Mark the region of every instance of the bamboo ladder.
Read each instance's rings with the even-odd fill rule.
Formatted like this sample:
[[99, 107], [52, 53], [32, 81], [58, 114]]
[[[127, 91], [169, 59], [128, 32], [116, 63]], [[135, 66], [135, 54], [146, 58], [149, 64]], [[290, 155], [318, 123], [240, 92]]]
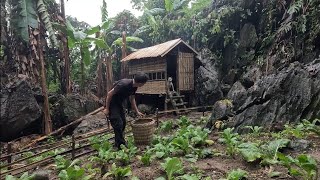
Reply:
[[184, 102], [183, 98], [185, 97], [184, 95], [180, 95], [180, 93], [176, 91], [175, 90], [172, 82], [172, 78], [170, 76], [168, 79], [167, 93], [165, 103], [167, 104], [171, 103], [176, 114], [178, 115], [180, 114], [190, 112], [187, 110], [185, 110], [188, 103], [186, 102]]

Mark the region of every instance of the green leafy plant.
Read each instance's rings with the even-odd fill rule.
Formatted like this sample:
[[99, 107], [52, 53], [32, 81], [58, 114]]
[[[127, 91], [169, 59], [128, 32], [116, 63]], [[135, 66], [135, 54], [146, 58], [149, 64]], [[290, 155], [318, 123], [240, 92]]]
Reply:
[[111, 144], [110, 144], [109, 140], [111, 137], [109, 134], [108, 135], [98, 136], [94, 136], [89, 138], [89, 140], [92, 145], [91, 145], [95, 150], [99, 150], [100, 148], [105, 149], [106, 149], [106, 150], [111, 148]]
[[185, 116], [181, 116], [178, 121], [178, 125], [181, 127], [186, 127], [190, 125], [191, 123], [188, 117]]
[[303, 154], [299, 155], [298, 155], [296, 163], [297, 167], [298, 166], [306, 172], [303, 175], [303, 177], [308, 177], [305, 179], [316, 179], [317, 177], [318, 167], [317, 169], [317, 164], [316, 160], [309, 155]]
[[152, 157], [150, 152], [145, 152], [141, 158], [142, 163], [146, 166], [149, 166], [151, 163]]
[[60, 171], [61, 170], [67, 169], [69, 167], [73, 167], [71, 166], [77, 165], [81, 162], [80, 161], [79, 159], [75, 159], [72, 161], [71, 161], [68, 159], [60, 155], [59, 155], [55, 157], [55, 161], [56, 169]]
[[173, 146], [183, 151], [183, 154], [187, 154], [194, 148], [189, 144], [189, 140], [180, 136], [178, 137], [177, 137], [174, 139], [173, 140], [171, 143]]
[[277, 153], [277, 155], [281, 164], [288, 168], [289, 173], [294, 176], [300, 176], [304, 177], [305, 180], [313, 180], [317, 178], [318, 169], [317, 168], [317, 164], [316, 160], [311, 157], [310, 155], [302, 154], [298, 155], [297, 158], [294, 158], [288, 155], [285, 155], [281, 153]]
[[100, 143], [98, 143], [98, 139], [94, 138], [93, 137], [90, 141], [94, 143], [92, 146], [94, 149], [98, 151], [98, 155], [97, 156], [93, 156], [89, 158], [90, 161], [94, 161], [99, 163], [100, 164], [104, 165], [104, 164], [109, 162], [110, 161], [114, 160], [116, 157], [116, 152], [113, 151], [112, 146], [109, 141], [103, 141]]
[[[53, 156], [58, 154], [66, 150], [63, 148], [59, 148], [57, 149], [56, 149], [49, 151], [43, 153], [37, 156], [30, 158], [26, 160], [29, 163], [31, 163], [39, 161], [46, 158], [50, 156]], [[21, 155], [25, 158], [30, 157], [36, 154], [30, 151], [27, 152], [25, 152]], [[42, 150], [45, 151], [47, 150]]]
[[278, 162], [278, 158], [277, 154], [279, 150], [280, 149], [286, 147], [290, 141], [289, 139], [277, 139], [272, 141], [267, 144], [265, 144], [261, 146], [262, 150], [262, 159], [261, 163], [262, 165], [275, 164]]
[[124, 164], [122, 165], [127, 165], [129, 164], [131, 159], [126, 148], [122, 148], [122, 149], [116, 152], [116, 159], [120, 161], [122, 163]]
[[171, 138], [169, 137], [161, 137], [163, 138], [159, 138], [153, 142], [155, 143], [151, 149], [150, 147], [150, 151], [156, 154], [155, 155], [155, 156], [160, 159], [163, 158], [168, 157], [171, 153], [175, 151], [175, 150], [174, 146], [169, 142], [171, 142]]
[[186, 174], [182, 176], [177, 177], [180, 179], [185, 180], [198, 180], [202, 179], [201, 176], [200, 176], [196, 174]]
[[173, 121], [169, 120], [169, 121], [162, 122], [160, 126], [160, 130], [164, 132], [168, 132], [172, 130], [173, 128], [173, 124], [174, 126]]
[[26, 152], [25, 151], [22, 155], [22, 157], [27, 158], [28, 158], [30, 159], [25, 160], [29, 163], [31, 163], [42, 160], [43, 159], [42, 156], [38, 156], [31, 158], [28, 157], [30, 157], [34, 155], [34, 153], [30, 151]]
[[282, 173], [277, 171], [272, 171], [268, 173], [268, 177], [271, 178], [275, 177], [279, 177]]
[[259, 136], [262, 129], [262, 127], [256, 126], [246, 126], [246, 128], [250, 129], [253, 135], [255, 136]]
[[214, 151], [211, 149], [203, 148], [205, 149], [200, 148], [202, 149], [195, 149], [195, 151], [194, 151], [198, 156], [198, 157], [203, 159], [204, 158], [210, 157], [214, 155]]
[[80, 179], [83, 180], [87, 180], [91, 179], [91, 175], [86, 175], [85, 173], [85, 169], [75, 165], [73, 166], [71, 166], [66, 169], [60, 171], [60, 174], [59, 172], [58, 177], [62, 180], [76, 180]]
[[191, 139], [191, 143], [196, 146], [199, 145], [209, 144], [209, 145], [213, 142], [209, 141], [208, 140], [208, 135], [210, 131], [207, 129], [201, 129], [199, 126], [194, 129], [193, 130], [193, 137]]
[[185, 160], [193, 163], [197, 162], [198, 158], [199, 158], [197, 154], [195, 153], [191, 153], [193, 154], [189, 154], [185, 155]]
[[55, 47], [58, 47], [58, 41], [53, 28], [52, 22], [50, 20], [50, 16], [48, 12], [47, 8], [43, 0], [38, 0], [37, 5], [37, 10], [39, 14], [39, 16], [43, 22], [45, 27], [49, 34], [50, 39], [52, 43]]
[[186, 127], [183, 127], [176, 132], [175, 137], [179, 136], [183, 137], [187, 139], [191, 139], [190, 144], [194, 146], [199, 146], [207, 144], [211, 144], [212, 142], [210, 141], [209, 143], [208, 139], [208, 135], [210, 131], [207, 129], [202, 129], [202, 128], [198, 126], [196, 127], [192, 125], [190, 125]]
[[295, 127], [287, 124], [286, 123], [285, 128], [280, 134], [283, 136], [288, 137], [293, 136], [299, 138], [305, 137], [307, 132], [303, 124], [301, 123], [296, 126]]
[[105, 179], [109, 176], [113, 176], [116, 180], [122, 180], [126, 177], [128, 177], [132, 175], [132, 172], [130, 167], [117, 167], [115, 163], [113, 163], [111, 167], [111, 168], [110, 172], [106, 173], [103, 177], [103, 179]]
[[235, 170], [231, 170], [233, 171], [227, 173], [227, 175], [226, 180], [241, 180], [247, 178], [248, 173], [246, 171], [239, 169]]
[[98, 167], [94, 168], [93, 165], [94, 164], [89, 163], [87, 164], [85, 164], [84, 168], [85, 168], [87, 173], [91, 175], [93, 177], [99, 174], [100, 176], [102, 172], [102, 168]]
[[220, 138], [219, 137], [219, 141], [227, 145], [227, 154], [231, 155], [231, 156], [235, 155], [237, 151], [237, 147], [239, 143], [239, 139], [238, 141], [239, 136], [238, 133], [233, 133], [234, 128], [228, 128], [224, 130]]
[[307, 120], [303, 119], [305, 120], [302, 120], [302, 124], [304, 125], [305, 129], [316, 134], [316, 135], [320, 136], [320, 126], [317, 126], [316, 124], [317, 122], [320, 123], [320, 120], [318, 119], [316, 119], [311, 122]]
[[134, 158], [137, 151], [137, 148], [135, 146], [129, 145], [131, 143], [128, 143], [128, 148], [127, 148], [123, 145], [121, 145], [121, 150], [117, 151], [116, 154], [116, 159], [123, 163], [124, 165], [128, 165], [130, 162], [132, 158]]
[[177, 174], [181, 174], [183, 171], [183, 167], [182, 162], [178, 159], [180, 158], [174, 157], [172, 158], [166, 158], [164, 163], [161, 163], [161, 165], [165, 171], [167, 176], [167, 178], [168, 180], [172, 180], [174, 179], [174, 175]]
[[239, 151], [240, 153], [247, 162], [252, 162], [256, 160], [261, 158], [264, 155], [260, 152], [262, 151], [259, 149], [257, 144], [249, 142], [245, 143], [243, 143], [238, 146]]
[[200, 119], [198, 123], [200, 125], [206, 124], [208, 122], [209, 118], [210, 117], [202, 117], [204, 116], [200, 117]]
[[36, 177], [35, 176], [34, 174], [29, 175], [29, 174], [30, 173], [26, 172], [23, 174], [18, 178], [15, 177], [11, 175], [7, 175], [5, 178], [5, 180], [32, 180]]
[[47, 139], [48, 144], [49, 143], [53, 143], [56, 142], [56, 138], [53, 136], [49, 136]]

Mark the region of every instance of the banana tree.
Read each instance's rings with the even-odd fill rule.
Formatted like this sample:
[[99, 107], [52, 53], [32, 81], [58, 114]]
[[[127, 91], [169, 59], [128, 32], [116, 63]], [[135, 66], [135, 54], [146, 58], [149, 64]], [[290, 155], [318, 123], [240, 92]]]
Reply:
[[[48, 1], [52, 2], [52, 0], [17, 0], [15, 1], [7, 1], [8, 7], [10, 8], [4, 8], [0, 11], [3, 15], [4, 11], [8, 11], [10, 22], [6, 28], [8, 30], [10, 38], [10, 45], [6, 47], [9, 49], [11, 59], [15, 61], [14, 63], [18, 65], [17, 72], [23, 74], [24, 74], [30, 78], [33, 85], [41, 85], [42, 91], [44, 98], [44, 109], [43, 107], [45, 124], [44, 132], [47, 134], [51, 132], [52, 128], [50, 116], [46, 82], [46, 70], [44, 64], [44, 55], [43, 48], [48, 47], [47, 42], [45, 39], [46, 34], [49, 34], [49, 38], [51, 43], [51, 47], [58, 47], [58, 41], [52, 26], [51, 17], [49, 14], [47, 5]], [[1, 0], [1, 7], [5, 7], [3, 2]]]
[[67, 27], [68, 43], [68, 47], [71, 49], [75, 48], [79, 48], [81, 53], [81, 59], [80, 63], [81, 69], [81, 91], [82, 95], [84, 92], [84, 88], [85, 74], [84, 70], [85, 66], [89, 66], [91, 62], [92, 57], [91, 56], [90, 49], [94, 49], [94, 46], [98, 48], [107, 50], [111, 48], [107, 45], [103, 39], [92, 37], [91, 36], [101, 29], [108, 25], [108, 22], [102, 23], [102, 25], [98, 26], [96, 26], [90, 29], [85, 31], [81, 30], [75, 30], [73, 26], [68, 22], [66, 23]]
[[164, 4], [162, 8], [156, 7], [152, 7], [149, 9], [145, 7], [143, 16], [145, 23], [145, 25], [139, 28], [134, 34], [135, 35], [140, 35], [140, 34], [148, 32], [148, 34], [151, 38], [152, 40], [152, 44], [157, 43], [158, 43], [169, 40], [173, 37], [175, 37], [177, 33], [174, 30], [175, 22], [178, 22], [182, 20], [180, 20], [188, 10], [186, 10], [190, 1], [191, 0], [164, 0]]
[[[123, 44], [122, 38], [119, 37], [107, 46], [107, 48], [103, 49], [96, 47], [95, 51], [96, 53], [96, 57], [98, 65], [97, 67], [98, 83], [98, 93], [99, 97], [102, 97], [104, 93], [110, 89], [112, 85], [113, 79], [113, 72], [112, 61], [115, 60], [116, 56], [116, 52], [118, 48], [120, 48]], [[98, 26], [94, 27], [87, 32], [94, 33], [99, 37], [99, 38], [104, 40], [105, 44], [109, 44], [107, 42], [115, 36], [121, 36], [121, 32], [116, 30], [114, 30], [115, 25], [114, 24], [111, 20], [108, 20], [104, 22], [102, 26]], [[132, 36], [129, 36], [125, 38], [127, 43], [139, 42], [143, 42], [144, 41], [140, 38]], [[106, 82], [105, 84], [101, 81], [103, 81], [102, 64], [104, 64], [106, 69], [106, 74], [104, 77], [106, 78]], [[135, 51], [134, 47], [128, 46], [126, 47], [131, 51]]]

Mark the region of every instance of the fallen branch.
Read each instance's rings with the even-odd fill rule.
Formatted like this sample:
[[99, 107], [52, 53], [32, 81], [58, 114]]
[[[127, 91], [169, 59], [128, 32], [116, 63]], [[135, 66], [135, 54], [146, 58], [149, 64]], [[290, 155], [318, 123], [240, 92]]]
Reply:
[[70, 127], [78, 123], [82, 122], [85, 118], [85, 117], [96, 114], [97, 113], [103, 110], [104, 108], [105, 107], [101, 107], [97, 109], [76, 120], [67, 125], [63, 126], [49, 134], [41, 137], [32, 141], [31, 143], [23, 147], [22, 149], [25, 149], [32, 146], [38, 142], [39, 142], [46, 139], [51, 136], [53, 136], [60, 133], [60, 132], [64, 131]]

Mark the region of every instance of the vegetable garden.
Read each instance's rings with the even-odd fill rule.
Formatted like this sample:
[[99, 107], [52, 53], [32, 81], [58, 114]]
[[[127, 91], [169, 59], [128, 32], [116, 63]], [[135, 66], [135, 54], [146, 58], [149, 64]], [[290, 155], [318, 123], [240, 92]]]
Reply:
[[[296, 126], [286, 125], [284, 130], [277, 132], [264, 132], [262, 127], [254, 126], [247, 127], [248, 133], [239, 134], [234, 132], [234, 128], [224, 128], [222, 123], [216, 123], [214, 130], [210, 131], [207, 129], [202, 128], [207, 121], [208, 118], [200, 116], [190, 118], [183, 116], [178, 119], [161, 121], [151, 145], [146, 147], [135, 147], [133, 136], [129, 133], [127, 137], [127, 147], [123, 146], [121, 150], [117, 151], [113, 148], [113, 142], [110, 142], [111, 134], [105, 134], [94, 136], [89, 138], [91, 146], [97, 152], [71, 160], [61, 155], [56, 156], [53, 164], [44, 167], [40, 167], [40, 169], [51, 171], [50, 178], [66, 180], [87, 179], [166, 179], [170, 180], [177, 179], [193, 180], [202, 179], [228, 179], [232, 180], [239, 179], [299, 179], [314, 180], [319, 178], [319, 162], [320, 132], [319, 126], [315, 125], [318, 120], [311, 122], [305, 120]], [[40, 174], [30, 172], [24, 174], [18, 178], [10, 175], [6, 176], [6, 180], [13, 179], [33, 179]], [[302, 150], [296, 149], [295, 143], [305, 140], [306, 138], [310, 143], [308, 147]], [[29, 160], [28, 164], [34, 161], [39, 160], [40, 156]], [[33, 153], [25, 152], [24, 157]]]

